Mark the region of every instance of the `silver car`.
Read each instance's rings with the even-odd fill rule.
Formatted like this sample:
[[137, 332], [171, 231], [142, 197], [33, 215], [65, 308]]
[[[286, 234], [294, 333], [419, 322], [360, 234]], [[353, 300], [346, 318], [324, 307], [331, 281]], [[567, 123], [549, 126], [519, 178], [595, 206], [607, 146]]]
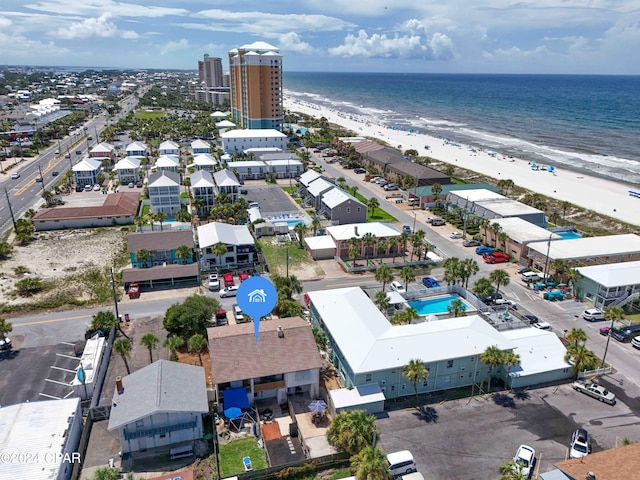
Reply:
[[616, 399], [615, 394], [611, 393], [604, 387], [595, 382], [590, 382], [586, 383], [583, 381], [575, 381], [572, 386], [575, 390], [593, 397], [597, 399], [602, 402], [612, 405], [616, 404]]

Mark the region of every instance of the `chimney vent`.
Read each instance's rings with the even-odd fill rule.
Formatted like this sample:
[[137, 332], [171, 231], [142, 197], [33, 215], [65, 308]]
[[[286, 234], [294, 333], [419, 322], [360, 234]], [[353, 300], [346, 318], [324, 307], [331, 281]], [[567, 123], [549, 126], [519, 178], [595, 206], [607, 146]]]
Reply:
[[124, 390], [121, 376], [117, 376], [116, 379], [116, 387], [118, 394], [122, 394]]
[[284, 332], [281, 326], [278, 326], [277, 329], [277, 333], [279, 338], [284, 338]]
[[592, 472], [588, 472], [586, 475], [586, 480], [596, 480], [596, 474]]
[[357, 238], [358, 234], [358, 226], [356, 226], [358, 225], [354, 226], [354, 233]]

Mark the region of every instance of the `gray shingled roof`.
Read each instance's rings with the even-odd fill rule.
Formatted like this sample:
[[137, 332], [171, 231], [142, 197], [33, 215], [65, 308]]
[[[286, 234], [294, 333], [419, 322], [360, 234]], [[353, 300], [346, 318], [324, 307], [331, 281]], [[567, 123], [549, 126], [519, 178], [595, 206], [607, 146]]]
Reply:
[[121, 394], [117, 392], [114, 385], [108, 386], [114, 388], [114, 393], [108, 428], [109, 432], [156, 413], [169, 412], [189, 412], [208, 413], [208, 406], [204, 368], [165, 360], [160, 360], [122, 378], [124, 390]]

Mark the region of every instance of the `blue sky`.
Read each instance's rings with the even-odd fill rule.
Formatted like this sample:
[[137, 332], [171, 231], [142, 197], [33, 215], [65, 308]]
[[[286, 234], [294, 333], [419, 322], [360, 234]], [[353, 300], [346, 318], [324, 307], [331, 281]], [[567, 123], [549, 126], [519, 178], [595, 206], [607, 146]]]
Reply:
[[0, 64], [13, 64], [195, 69], [204, 53], [225, 58], [229, 49], [261, 39], [279, 47], [284, 57], [284, 69], [291, 71], [434, 72], [441, 73], [561, 73], [640, 74], [640, 3], [636, 0], [327, 0], [263, 1], [133, 0], [129, 3], [106, 0], [0, 0]]

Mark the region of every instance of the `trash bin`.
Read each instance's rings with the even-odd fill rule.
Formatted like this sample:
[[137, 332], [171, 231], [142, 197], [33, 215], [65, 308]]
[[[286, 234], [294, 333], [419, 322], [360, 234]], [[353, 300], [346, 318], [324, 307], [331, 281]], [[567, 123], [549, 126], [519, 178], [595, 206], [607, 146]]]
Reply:
[[125, 321], [128, 322], [130, 321], [130, 318], [128, 313], [127, 312], [124, 316]]

